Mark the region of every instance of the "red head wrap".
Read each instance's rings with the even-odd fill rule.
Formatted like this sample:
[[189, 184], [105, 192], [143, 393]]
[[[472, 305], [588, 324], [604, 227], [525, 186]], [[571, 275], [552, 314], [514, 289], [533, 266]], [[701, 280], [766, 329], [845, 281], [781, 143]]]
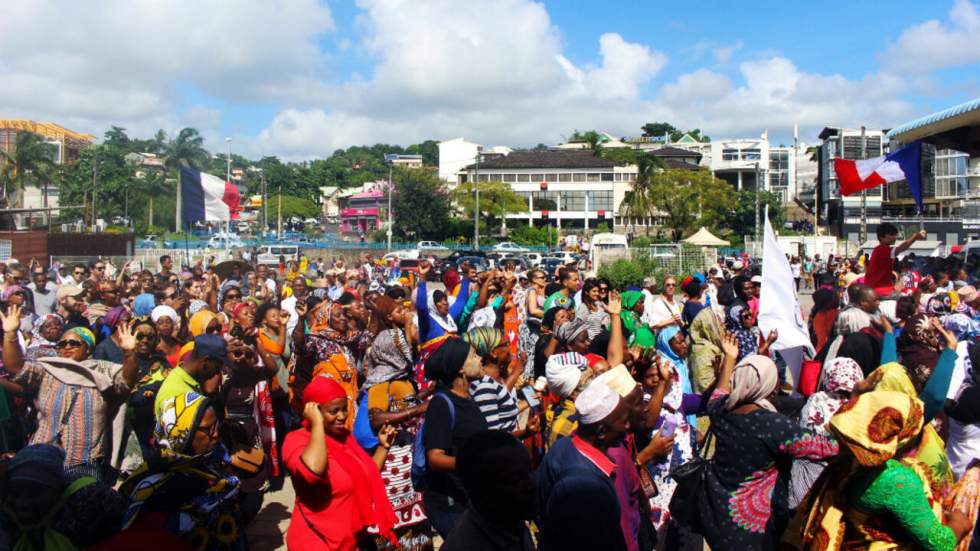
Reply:
[[311, 402], [322, 404], [340, 398], [346, 398], [347, 394], [343, 388], [335, 381], [328, 377], [322, 376], [318, 376], [311, 381], [304, 390], [302, 397], [304, 404]]

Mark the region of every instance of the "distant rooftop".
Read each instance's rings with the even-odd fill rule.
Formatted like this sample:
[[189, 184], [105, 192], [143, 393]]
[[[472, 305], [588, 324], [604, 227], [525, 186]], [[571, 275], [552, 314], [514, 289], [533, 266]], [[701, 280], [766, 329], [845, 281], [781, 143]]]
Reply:
[[[600, 168], [612, 168], [618, 165], [615, 162], [595, 155], [591, 150], [548, 150], [544, 151], [516, 151], [504, 156], [495, 157], [480, 163], [479, 168], [484, 169], [577, 169]], [[476, 165], [469, 165], [465, 169], [472, 169]]]

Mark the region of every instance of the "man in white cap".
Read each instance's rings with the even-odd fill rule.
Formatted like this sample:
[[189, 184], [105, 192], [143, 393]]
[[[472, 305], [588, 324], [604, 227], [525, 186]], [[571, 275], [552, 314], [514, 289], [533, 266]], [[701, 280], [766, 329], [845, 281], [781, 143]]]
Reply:
[[545, 372], [549, 390], [562, 400], [551, 410], [551, 419], [545, 437], [546, 444], [549, 449], [558, 438], [571, 435], [577, 427], [577, 413], [574, 402], [579, 393], [591, 379], [592, 373], [588, 366], [588, 360], [581, 354], [574, 352], [552, 355], [547, 362]]
[[617, 466], [606, 453], [607, 449], [622, 442], [629, 427], [629, 410], [620, 396], [606, 385], [593, 382], [586, 387], [574, 401], [579, 415], [579, 427], [571, 437], [558, 440], [545, 457], [537, 473], [541, 510], [539, 545], [540, 551], [597, 550], [624, 551], [628, 549], [620, 522], [620, 506], [613, 483]]

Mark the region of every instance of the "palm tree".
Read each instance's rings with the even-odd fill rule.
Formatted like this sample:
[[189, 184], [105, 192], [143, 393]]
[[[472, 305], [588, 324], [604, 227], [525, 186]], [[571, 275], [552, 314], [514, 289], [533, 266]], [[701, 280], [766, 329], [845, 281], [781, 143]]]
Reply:
[[[201, 167], [208, 157], [208, 152], [203, 148], [204, 139], [195, 128], [182, 128], [176, 137], [170, 140], [166, 145], [164, 153], [166, 156], [165, 165], [169, 171], [174, 170], [175, 181], [179, 183], [179, 166]], [[149, 209], [152, 213], [152, 196]], [[180, 231], [180, 227], [175, 227], [175, 231]], [[158, 137], [162, 137], [162, 133], [158, 132]]]
[[[37, 185], [49, 177], [55, 164], [56, 147], [52, 144], [45, 141], [38, 135], [30, 132], [23, 131], [17, 133], [14, 141], [13, 148], [6, 152], [0, 152], [5, 169], [4, 194], [8, 193], [5, 185], [8, 183], [14, 186], [16, 196], [14, 205], [23, 207], [23, 190], [26, 184], [32, 182]], [[47, 205], [47, 186], [45, 182], [43, 189], [45, 205]]]
[[[638, 169], [636, 178], [633, 183], [631, 191], [624, 197], [625, 215], [630, 219], [637, 218], [648, 219], [652, 216], [655, 203], [652, 195], [653, 179], [658, 170], [664, 169], [664, 165], [661, 159], [651, 154], [641, 154], [636, 156], [636, 162]], [[645, 226], [645, 234], [649, 237], [649, 222]]]

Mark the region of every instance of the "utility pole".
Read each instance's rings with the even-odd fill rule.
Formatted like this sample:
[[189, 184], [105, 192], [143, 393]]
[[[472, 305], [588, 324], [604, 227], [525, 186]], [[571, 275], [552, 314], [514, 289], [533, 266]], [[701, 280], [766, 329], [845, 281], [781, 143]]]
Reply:
[[262, 189], [263, 222], [262, 232], [262, 236], [265, 237], [267, 233], [268, 229], [268, 203], [266, 184], [264, 177], [264, 170], [260, 174]]
[[385, 154], [384, 158], [389, 165], [389, 174], [387, 190], [387, 249], [390, 253], [392, 249], [393, 223], [392, 203], [393, 187], [393, 161], [398, 158], [398, 154]]
[[[867, 228], [867, 189], [863, 189], [861, 196], [861, 219], [862, 225], [860, 242], [858, 246], [860, 247], [867, 242], [868, 237]], [[860, 130], [861, 134], [861, 160], [867, 159], [867, 145], [866, 130], [865, 126], [861, 126]]]
[[277, 219], [277, 240], [282, 242], [282, 228], [281, 205], [282, 196], [281, 191], [282, 186], [280, 183], [279, 188], [278, 196]]
[[[227, 150], [226, 167], [226, 185], [231, 185], [230, 177], [231, 159], [231, 155], [230, 151], [231, 145], [231, 137], [226, 137]], [[228, 253], [230, 244], [230, 228], [231, 212], [229, 212], [229, 218], [226, 222], [225, 240], [225, 252]]]
[[476, 156], [476, 167], [474, 183], [475, 195], [474, 226], [474, 249], [479, 250], [479, 186], [479, 166], [481, 155], [478, 148]]
[[98, 171], [98, 154], [96, 150], [93, 162], [93, 178], [92, 185], [93, 189], [92, 196], [92, 210], [93, 232], [95, 232], [97, 228], [97, 223], [98, 219], [97, 214], [97, 193]]
[[754, 210], [755, 218], [755, 235], [756, 247], [758, 250], [760, 239], [760, 228], [761, 230], [760, 221], [760, 196], [761, 178], [760, 165], [759, 161], [756, 161], [755, 166], [756, 175], [755, 196], [755, 206]]

